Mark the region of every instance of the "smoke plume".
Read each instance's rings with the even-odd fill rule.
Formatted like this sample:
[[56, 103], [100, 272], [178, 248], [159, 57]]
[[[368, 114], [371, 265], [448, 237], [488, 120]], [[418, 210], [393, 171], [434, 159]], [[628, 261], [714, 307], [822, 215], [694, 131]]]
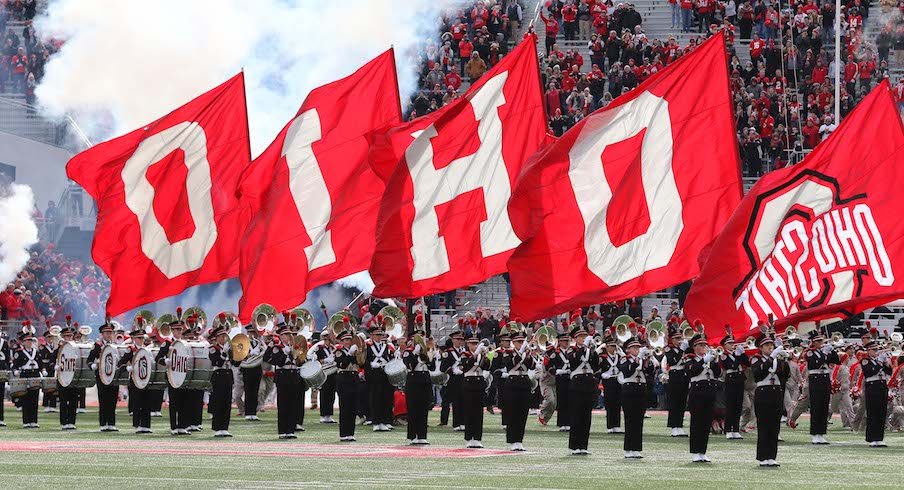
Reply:
[[38, 229], [32, 218], [32, 213], [34, 209], [34, 200], [32, 191], [30, 187], [18, 184], [12, 184], [8, 186], [0, 186], [0, 284], [3, 288], [7, 283], [11, 282], [24, 267], [29, 259], [29, 248], [38, 242]]

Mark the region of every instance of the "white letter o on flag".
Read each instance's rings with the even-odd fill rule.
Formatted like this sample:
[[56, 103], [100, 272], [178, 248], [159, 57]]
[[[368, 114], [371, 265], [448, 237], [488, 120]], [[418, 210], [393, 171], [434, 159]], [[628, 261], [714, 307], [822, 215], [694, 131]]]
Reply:
[[[161, 271], [168, 278], [173, 278], [201, 267], [217, 239], [217, 227], [215, 222], [211, 193], [212, 184], [210, 166], [207, 157], [206, 135], [202, 127], [196, 122], [183, 122], [144, 139], [123, 167], [121, 175], [124, 184], [125, 202], [138, 220], [141, 237], [141, 250]], [[191, 237], [171, 244], [167, 238], [163, 227], [154, 213], [153, 206], [155, 191], [147, 178], [147, 171], [149, 167], [177, 149], [184, 150], [184, 163], [188, 170], [186, 180], [189, 210], [196, 228]]]
[[[646, 272], [665, 266], [670, 262], [683, 228], [683, 207], [672, 167], [673, 142], [667, 101], [647, 91], [615, 110], [589, 117], [569, 153], [569, 176], [584, 223], [584, 245], [590, 271], [608, 285], [617, 285], [639, 277]], [[619, 246], [613, 244], [606, 222], [606, 214], [613, 194], [604, 172], [601, 157], [606, 147], [637, 135], [647, 129], [641, 145], [641, 175], [651, 224], [646, 232]]]

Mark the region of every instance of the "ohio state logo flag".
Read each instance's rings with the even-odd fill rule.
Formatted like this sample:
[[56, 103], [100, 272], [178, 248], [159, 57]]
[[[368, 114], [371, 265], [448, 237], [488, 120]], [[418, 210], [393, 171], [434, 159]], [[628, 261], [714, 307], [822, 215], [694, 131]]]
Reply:
[[820, 144], [800, 164], [765, 175], [750, 191], [719, 236], [686, 301], [685, 310], [689, 318], [700, 319], [714, 342], [723, 336], [726, 323], [742, 338], [756, 331], [757, 322], [774, 316], [777, 329], [806, 320], [815, 320], [853, 314], [904, 296], [904, 222], [901, 218], [904, 196], [895, 185], [904, 179], [904, 131], [886, 80], [865, 97], [830, 137]]
[[468, 286], [505, 271], [505, 261], [520, 242], [513, 230], [506, 206], [514, 183], [525, 160], [546, 141], [546, 121], [540, 87], [535, 38], [529, 37], [472, 85], [464, 96], [433, 113], [392, 129], [376, 138], [371, 154], [373, 169], [387, 183], [377, 222], [376, 247], [370, 269], [375, 285], [374, 295], [378, 297], [414, 297]]
[[97, 145], [73, 157], [67, 164], [67, 175], [82, 186], [96, 201], [98, 213], [92, 253], [95, 263], [110, 277], [112, 284], [106, 310], [113, 316], [135, 307], [177, 294], [189, 287], [238, 276], [239, 243], [249, 217], [247, 207], [241, 206], [235, 192], [240, 176], [250, 162], [250, 152], [243, 75], [239, 74], [147, 126]]
[[698, 253], [709, 246], [741, 198], [739, 166], [723, 39], [719, 34], [648, 80], [644, 84], [581, 121], [560, 139], [532, 157], [526, 165], [508, 206], [516, 232], [524, 242], [508, 262], [512, 288], [512, 314], [526, 320], [546, 317], [586, 305], [643, 295], [690, 279], [698, 274]]

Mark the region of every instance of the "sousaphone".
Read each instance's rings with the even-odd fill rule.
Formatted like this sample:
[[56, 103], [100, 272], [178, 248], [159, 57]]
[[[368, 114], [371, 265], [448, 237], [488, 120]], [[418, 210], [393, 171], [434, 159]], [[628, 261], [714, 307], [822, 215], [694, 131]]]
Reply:
[[665, 325], [660, 320], [654, 320], [647, 325], [647, 334], [650, 345], [654, 349], [659, 347], [664, 348], [666, 341]]
[[310, 339], [314, 331], [315, 323], [313, 314], [307, 309], [299, 307], [291, 310], [290, 314], [294, 317], [298, 334], [303, 335], [307, 338]]
[[273, 306], [265, 303], [263, 303], [254, 308], [252, 315], [252, 322], [257, 330], [265, 330], [268, 332], [272, 332], [278, 312]]
[[208, 325], [208, 320], [206, 312], [198, 306], [193, 306], [184, 311], [183, 319], [196, 318], [195, 329], [203, 331]]
[[387, 318], [391, 318], [393, 327], [391, 329], [387, 329], [386, 333], [389, 338], [400, 338], [405, 336], [407, 332], [405, 328], [406, 318], [404, 311], [395, 306], [390, 305], [382, 308], [378, 313], [384, 320]]
[[173, 314], [165, 313], [156, 318], [154, 325], [157, 331], [158, 335], [162, 338], [167, 339], [172, 338], [172, 330], [170, 326], [171, 323], [176, 321], [176, 318]]

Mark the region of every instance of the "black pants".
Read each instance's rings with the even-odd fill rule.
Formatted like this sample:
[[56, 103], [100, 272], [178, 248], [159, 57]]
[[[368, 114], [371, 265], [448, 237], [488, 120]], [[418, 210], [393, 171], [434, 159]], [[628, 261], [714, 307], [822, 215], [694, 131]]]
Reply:
[[506, 380], [503, 395], [505, 398], [505, 403], [504, 414], [507, 413], [506, 437], [506, 442], [510, 444], [523, 442], [524, 435], [529, 409], [531, 394], [531, 382], [527, 376], [511, 376]]
[[667, 385], [668, 403], [668, 414], [667, 427], [672, 428], [682, 428], [684, 423], [684, 415], [687, 404], [688, 390], [688, 381], [684, 371], [670, 371]]
[[571, 415], [569, 404], [569, 391], [570, 379], [569, 375], [557, 375], [555, 378], [556, 387], [555, 388], [556, 393], [557, 427], [571, 426], [570, 414]]
[[741, 413], [743, 409], [744, 385], [744, 376], [739, 373], [728, 374], [725, 384], [725, 426], [724, 430], [726, 433], [733, 432], [740, 432], [740, 423]]
[[321, 417], [332, 416], [334, 413], [334, 406], [336, 398], [336, 374], [329, 375], [324, 384], [319, 389], [320, 404], [319, 407]]
[[624, 411], [625, 427], [624, 445], [623, 447], [625, 451], [642, 451], [642, 442], [644, 418], [647, 403], [646, 396], [646, 387], [645, 383], [626, 383], [621, 386], [622, 406]]
[[432, 406], [432, 391], [433, 385], [427, 372], [409, 372], [407, 375], [405, 388], [407, 412], [407, 437], [409, 440], [414, 439], [427, 439], [428, 415], [429, 411]]
[[370, 372], [368, 382], [370, 393], [370, 409], [371, 419], [374, 425], [391, 425], [393, 420], [392, 412], [394, 388], [389, 383], [385, 373], [381, 370], [375, 369]]
[[168, 387], [169, 399], [169, 410], [170, 430], [185, 429], [191, 424], [189, 420], [189, 406], [190, 402], [188, 390], [179, 388]]
[[442, 403], [440, 415], [440, 423], [444, 425], [448, 424], [450, 411], [452, 414], [452, 426], [455, 427], [462, 425], [460, 404], [461, 400], [462, 381], [463, 375], [450, 375], [449, 379], [445, 387], [445, 390], [442, 396]]
[[486, 380], [481, 376], [468, 376], [463, 378], [462, 384], [461, 399], [462, 417], [465, 429], [463, 438], [467, 441], [474, 440], [481, 441], [483, 432], [483, 397], [486, 390]]
[[756, 457], [757, 461], [772, 460], [777, 459], [778, 442], [783, 406], [784, 387], [780, 385], [757, 387], [754, 396], [754, 408], [757, 421], [757, 446]]
[[296, 416], [296, 425], [303, 426], [305, 417], [305, 397], [308, 387], [306, 381], [300, 377], [300, 373], [299, 373], [296, 387], [297, 398], [295, 406]]
[[116, 420], [115, 413], [119, 387], [116, 385], [105, 385], [98, 380], [96, 383], [98, 396], [99, 412], [99, 424], [101, 427], [106, 426], [116, 426]]
[[22, 410], [22, 416], [23, 424], [38, 423], [38, 402], [39, 392], [38, 388], [33, 390], [29, 390], [19, 399]]
[[508, 418], [506, 407], [506, 402], [504, 393], [505, 391], [505, 385], [508, 379], [502, 377], [500, 372], [494, 375], [494, 380], [499, 380], [496, 382], [497, 386], [497, 406], [501, 412], [501, 426], [507, 426]]
[[192, 425], [200, 428], [203, 424], [204, 400], [204, 396], [205, 390], [199, 390], [194, 389], [189, 390], [191, 403], [190, 416], [190, 425]]
[[240, 368], [240, 372], [242, 377], [244, 389], [244, 413], [246, 416], [257, 415], [259, 402], [259, 391], [262, 378], [262, 368], [260, 366], [252, 368]]
[[151, 405], [150, 407], [152, 412], [161, 412], [164, 399], [164, 390], [151, 390], [149, 392], [151, 399]]
[[568, 393], [570, 414], [569, 419], [571, 428], [569, 435], [569, 449], [573, 450], [580, 449], [584, 450], [588, 449], [592, 418], [592, 411], [596, 404], [599, 396], [598, 385], [593, 375], [588, 374], [576, 376], [570, 380]]
[[606, 421], [607, 429], [617, 428], [621, 426], [621, 386], [615, 377], [607, 379], [603, 379], [603, 388], [604, 404], [606, 412]]
[[43, 394], [42, 402], [41, 403], [43, 407], [58, 408], [58, 392], [49, 393], [45, 390], [41, 390]]
[[59, 415], [60, 425], [76, 424], [76, 419], [78, 404], [78, 388], [63, 387], [57, 384], [58, 389], [59, 407]]
[[357, 394], [356, 415], [365, 418], [365, 420], [372, 421], [370, 409], [370, 386], [366, 379], [364, 380], [359, 380], [357, 387]]
[[831, 393], [831, 384], [829, 374], [817, 374], [809, 376], [809, 381], [810, 425], [810, 435], [823, 435], [827, 433], [827, 429], [829, 413]]
[[5, 392], [5, 388], [6, 382], [4, 381], [0, 381], [0, 421], [4, 421], [4, 408], [3, 397]]
[[158, 392], [162, 392], [162, 390], [149, 390], [139, 389], [133, 385], [130, 380], [129, 387], [129, 395], [132, 402], [132, 423], [135, 428], [141, 427], [151, 429], [151, 419], [150, 415], [152, 408], [154, 397]]
[[275, 382], [277, 393], [277, 417], [278, 433], [281, 435], [294, 433], [297, 421], [297, 410], [296, 405], [299, 398], [297, 392], [299, 388], [298, 384], [300, 380], [297, 370], [288, 370], [278, 369], [275, 374]]
[[342, 371], [336, 374], [336, 391], [338, 392], [339, 406], [339, 437], [354, 436], [355, 432], [355, 420], [357, 412], [358, 386], [359, 380], [357, 372]]
[[883, 441], [886, 422], [888, 401], [888, 387], [886, 381], [873, 381], [865, 384], [864, 395], [864, 401], [866, 405], [866, 442]]
[[208, 405], [212, 416], [212, 422], [211, 427], [213, 431], [224, 431], [229, 429], [232, 399], [233, 375], [231, 369], [217, 369], [212, 373], [211, 380], [211, 393]]
[[77, 392], [78, 406], [77, 408], [84, 409], [86, 408], [86, 388], [77, 388]]
[[689, 390], [689, 397], [688, 406], [690, 413], [690, 424], [689, 445], [691, 454], [706, 454], [708, 445], [709, 436], [714, 414], [716, 395], [718, 388], [716, 381], [700, 381], [692, 384]]

